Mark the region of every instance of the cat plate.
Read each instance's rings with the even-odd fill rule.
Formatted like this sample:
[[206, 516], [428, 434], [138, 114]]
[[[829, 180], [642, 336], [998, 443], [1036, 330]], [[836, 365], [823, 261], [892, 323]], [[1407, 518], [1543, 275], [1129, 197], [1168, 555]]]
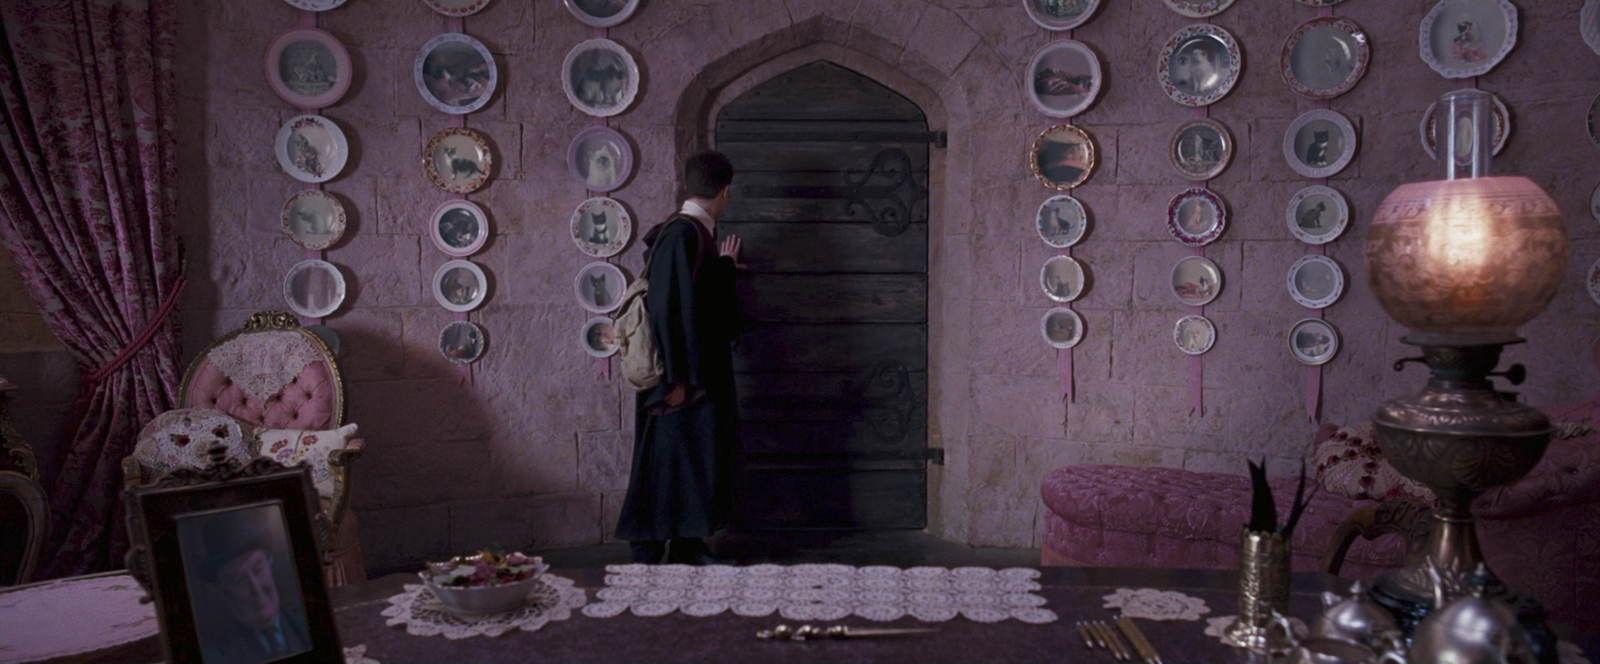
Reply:
[[1073, 310], [1061, 306], [1048, 310], [1041, 320], [1041, 331], [1047, 343], [1055, 348], [1064, 349], [1074, 347], [1083, 339], [1084, 325], [1082, 318]]
[[1343, 170], [1352, 160], [1357, 147], [1357, 137], [1354, 127], [1345, 116], [1329, 109], [1314, 109], [1303, 114], [1291, 123], [1283, 139], [1283, 153], [1291, 168], [1303, 176], [1309, 178], [1327, 178]]
[[413, 79], [422, 97], [431, 106], [448, 114], [464, 114], [480, 109], [489, 102], [497, 85], [498, 74], [494, 59], [486, 47], [473, 37], [460, 33], [445, 33], [436, 36], [426, 42], [420, 50], [413, 64]]
[[1301, 257], [1289, 269], [1287, 275], [1288, 289], [1293, 299], [1302, 306], [1311, 309], [1322, 309], [1336, 302], [1342, 295], [1345, 283], [1344, 272], [1337, 262], [1327, 256], [1314, 254]]
[[1227, 213], [1225, 204], [1216, 194], [1204, 188], [1195, 187], [1186, 190], [1175, 196], [1169, 204], [1167, 225], [1172, 236], [1185, 245], [1194, 247], [1203, 246], [1217, 240], [1226, 228]]
[[[1498, 155], [1505, 147], [1511, 126], [1509, 111], [1497, 94], [1489, 93], [1492, 101], [1492, 114], [1494, 122], [1492, 142], [1493, 146], [1493, 155]], [[1430, 103], [1419, 126], [1419, 133], [1424, 150], [1430, 158], [1437, 159], [1436, 144], [1437, 100]]]
[[423, 0], [425, 4], [435, 11], [446, 16], [461, 17], [473, 14], [481, 10], [489, 4], [490, 0]]
[[484, 211], [477, 204], [464, 200], [451, 200], [440, 205], [430, 217], [429, 235], [437, 248], [448, 256], [461, 257], [472, 255], [482, 248], [489, 235], [488, 219]]
[[1199, 256], [1189, 256], [1180, 260], [1174, 267], [1171, 274], [1171, 285], [1172, 291], [1179, 301], [1188, 306], [1199, 307], [1208, 304], [1218, 296], [1222, 287], [1222, 274], [1219, 267], [1209, 259]]
[[1234, 144], [1230, 134], [1224, 125], [1213, 119], [1198, 119], [1181, 124], [1171, 138], [1168, 152], [1169, 160], [1178, 171], [1190, 180], [1201, 181], [1215, 177], [1225, 170], [1233, 156]]
[[629, 18], [639, 6], [639, 0], [562, 0], [570, 13], [584, 24], [595, 27], [608, 27], [620, 24]]
[[1199, 355], [1208, 352], [1214, 344], [1217, 334], [1214, 324], [1206, 317], [1199, 315], [1188, 315], [1179, 319], [1174, 326], [1174, 342], [1181, 351], [1189, 355]]
[[1079, 127], [1062, 124], [1045, 129], [1035, 140], [1030, 151], [1029, 165], [1036, 178], [1050, 188], [1064, 190], [1083, 184], [1091, 175], [1096, 165], [1097, 155], [1095, 144], [1087, 131]]
[[593, 313], [602, 314], [615, 310], [620, 304], [622, 296], [627, 286], [626, 278], [617, 266], [603, 261], [597, 261], [588, 264], [580, 270], [574, 281], [574, 291], [579, 303], [584, 309]]
[[1291, 329], [1288, 336], [1288, 344], [1291, 354], [1301, 363], [1311, 366], [1317, 366], [1327, 363], [1336, 355], [1340, 344], [1340, 337], [1336, 329], [1330, 324], [1320, 318], [1307, 318], [1296, 323]]
[[273, 90], [285, 101], [301, 109], [312, 110], [334, 105], [348, 91], [353, 75], [349, 53], [333, 34], [315, 28], [295, 28], [281, 34], [269, 45], [265, 59], [266, 76]]
[[1600, 0], [1586, 0], [1580, 12], [1580, 31], [1586, 43], [1596, 54], [1600, 56]]
[[482, 356], [485, 348], [485, 334], [481, 327], [469, 321], [457, 320], [449, 323], [440, 331], [439, 348], [442, 356], [454, 363], [461, 364], [474, 362]]
[[1215, 25], [1201, 23], [1187, 26], [1172, 35], [1159, 54], [1157, 78], [1164, 92], [1176, 102], [1185, 106], [1204, 106], [1216, 102], [1226, 95], [1238, 80], [1243, 62], [1242, 53], [1236, 40], [1225, 30]]
[[633, 224], [630, 214], [620, 202], [607, 197], [594, 197], [586, 200], [577, 207], [571, 218], [569, 226], [572, 239], [579, 249], [588, 255], [598, 257], [609, 257], [622, 251], [630, 239]]
[[342, 205], [336, 198], [320, 189], [305, 189], [292, 196], [280, 211], [280, 225], [285, 234], [302, 247], [311, 250], [323, 250], [338, 242], [346, 228], [346, 213]]
[[437, 302], [446, 309], [453, 312], [466, 312], [475, 309], [483, 303], [487, 293], [487, 278], [482, 268], [469, 260], [457, 259], [445, 262], [436, 272], [432, 281], [432, 292]]
[[291, 118], [282, 125], [275, 139], [275, 152], [281, 168], [292, 177], [302, 182], [317, 183], [325, 182], [337, 176], [346, 164], [349, 150], [347, 139], [338, 125], [328, 118], [313, 114], [306, 114]]
[[1026, 71], [1024, 85], [1030, 100], [1042, 113], [1054, 117], [1071, 117], [1083, 111], [1094, 102], [1102, 89], [1104, 78], [1098, 56], [1084, 43], [1068, 39], [1059, 39], [1048, 43], [1037, 51]]
[[1220, 13], [1233, 4], [1234, 0], [1163, 0], [1164, 4], [1170, 9], [1182, 16], [1193, 18], [1206, 18]]
[[1330, 16], [1319, 16], [1302, 23], [1286, 40], [1280, 59], [1282, 77], [1293, 91], [1312, 99], [1327, 99], [1341, 95], [1355, 86], [1366, 72], [1370, 59], [1369, 38], [1356, 23], [1345, 18]]
[[1021, 0], [1030, 19], [1040, 26], [1048, 30], [1059, 31], [1072, 29], [1088, 21], [1099, 7], [1101, 0]]
[[568, 170], [573, 179], [589, 191], [605, 193], [616, 189], [624, 184], [632, 174], [634, 158], [632, 148], [624, 137], [614, 129], [604, 126], [592, 126], [581, 131], [570, 143], [567, 154]]
[[1440, 0], [1421, 22], [1419, 33], [1419, 53], [1422, 60], [1438, 73], [1447, 78], [1466, 78], [1486, 74], [1505, 58], [1517, 43], [1518, 15], [1516, 7], [1508, 0]]
[[1307, 244], [1320, 245], [1330, 242], [1340, 236], [1348, 226], [1349, 208], [1345, 197], [1335, 189], [1321, 185], [1312, 185], [1302, 189], [1293, 196], [1287, 206], [1285, 220], [1291, 234], [1297, 239]]
[[610, 318], [601, 316], [591, 318], [580, 328], [579, 341], [580, 345], [588, 355], [595, 357], [608, 357], [616, 353], [619, 348], [615, 334], [614, 321]]
[[1081, 203], [1070, 196], [1062, 194], [1049, 197], [1040, 207], [1036, 215], [1036, 225], [1040, 238], [1051, 248], [1064, 248], [1072, 246], [1081, 240], [1086, 230], [1087, 222], [1086, 211]]
[[481, 188], [493, 173], [493, 155], [485, 137], [477, 131], [462, 127], [451, 127], [442, 130], [432, 136], [426, 144], [421, 154], [423, 170], [429, 179], [437, 186], [450, 193], [467, 194]]
[[1056, 302], [1070, 302], [1081, 296], [1086, 282], [1085, 272], [1081, 263], [1071, 257], [1063, 256], [1055, 256], [1047, 259], [1040, 272], [1040, 284], [1047, 297]]
[[632, 104], [640, 86], [639, 68], [630, 53], [618, 43], [607, 39], [599, 38], [585, 41], [577, 45], [566, 55], [561, 68], [562, 88], [571, 104], [591, 116], [608, 117], [621, 113]]
[[341, 271], [331, 263], [316, 259], [308, 259], [295, 264], [285, 276], [282, 289], [285, 300], [290, 309], [298, 315], [309, 318], [323, 318], [338, 310], [346, 296], [346, 284]]

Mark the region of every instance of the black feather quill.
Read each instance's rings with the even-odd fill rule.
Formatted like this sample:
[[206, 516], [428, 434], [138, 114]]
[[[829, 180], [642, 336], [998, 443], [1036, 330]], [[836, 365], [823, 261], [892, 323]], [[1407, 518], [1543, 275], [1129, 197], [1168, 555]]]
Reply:
[[1252, 461], [1247, 460], [1252, 483], [1252, 501], [1251, 518], [1248, 526], [1251, 530], [1263, 532], [1277, 532], [1276, 506], [1265, 475], [1264, 461], [1259, 465]]

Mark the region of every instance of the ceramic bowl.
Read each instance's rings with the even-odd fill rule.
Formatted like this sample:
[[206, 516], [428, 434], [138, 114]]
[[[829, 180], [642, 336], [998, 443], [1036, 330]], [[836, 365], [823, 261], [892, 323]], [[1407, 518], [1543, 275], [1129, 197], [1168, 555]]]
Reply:
[[[443, 563], [428, 563], [428, 570], [418, 573], [426, 586], [448, 610], [459, 614], [476, 615], [507, 612], [522, 607], [548, 567], [540, 558], [523, 556], [519, 553], [502, 558], [483, 554], [456, 558]], [[491, 575], [480, 572], [487, 567]]]

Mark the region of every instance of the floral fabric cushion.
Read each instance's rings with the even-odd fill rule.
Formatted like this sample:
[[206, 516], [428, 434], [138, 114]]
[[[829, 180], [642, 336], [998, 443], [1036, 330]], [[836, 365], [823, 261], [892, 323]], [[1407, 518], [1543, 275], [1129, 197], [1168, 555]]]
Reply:
[[352, 423], [334, 430], [312, 431], [287, 429], [275, 430], [271, 429], [259, 431], [259, 456], [272, 459], [285, 466], [308, 464], [317, 493], [325, 502], [331, 499], [335, 489], [334, 474], [329, 462], [329, 455], [332, 451], [344, 448], [349, 440], [356, 435], [357, 425]]
[[208, 450], [215, 442], [221, 442], [228, 450], [226, 457], [245, 465], [250, 459], [248, 441], [254, 436], [254, 425], [217, 410], [205, 409], [178, 409], [163, 412], [145, 426], [139, 435], [132, 455], [143, 467], [153, 471], [149, 481], [180, 468], [204, 468], [208, 461]]
[[1425, 486], [1401, 475], [1384, 459], [1374, 437], [1374, 428], [1371, 421], [1348, 427], [1329, 428], [1326, 424], [1322, 433], [1312, 456], [1315, 463], [1315, 477], [1324, 490], [1355, 499], [1381, 500], [1398, 497], [1413, 497], [1432, 504], [1436, 501], [1433, 493]]

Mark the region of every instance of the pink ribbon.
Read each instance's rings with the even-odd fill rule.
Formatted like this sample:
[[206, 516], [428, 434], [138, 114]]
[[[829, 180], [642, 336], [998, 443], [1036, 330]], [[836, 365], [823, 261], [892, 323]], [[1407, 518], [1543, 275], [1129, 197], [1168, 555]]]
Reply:
[[[1191, 416], [1204, 414], [1203, 403], [1203, 355], [1190, 355], [1188, 360], [1187, 381], [1187, 388], [1188, 414]], [[1204, 306], [1188, 307], [1188, 314], [1204, 316]], [[1203, 247], [1190, 247], [1190, 255], [1204, 257], [1204, 251]]]

